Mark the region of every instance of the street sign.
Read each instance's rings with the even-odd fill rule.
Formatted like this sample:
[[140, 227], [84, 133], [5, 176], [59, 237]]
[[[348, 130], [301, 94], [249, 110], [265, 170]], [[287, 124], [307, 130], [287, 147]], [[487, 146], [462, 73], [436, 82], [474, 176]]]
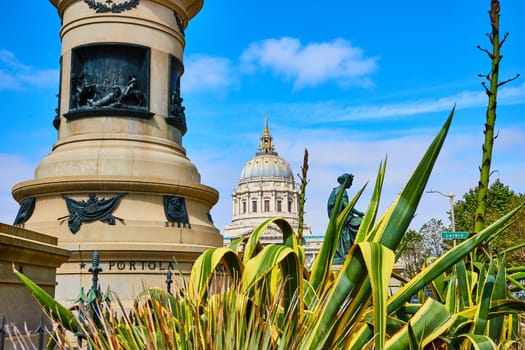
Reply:
[[448, 239], [464, 239], [468, 238], [468, 232], [442, 232], [441, 235], [443, 240]]

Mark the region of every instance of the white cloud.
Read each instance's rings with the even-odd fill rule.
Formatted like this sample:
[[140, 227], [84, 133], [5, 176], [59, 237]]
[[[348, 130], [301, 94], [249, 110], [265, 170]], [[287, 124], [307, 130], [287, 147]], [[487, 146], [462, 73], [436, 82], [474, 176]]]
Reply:
[[499, 88], [498, 95], [498, 105], [509, 105], [520, 104], [525, 102], [525, 82], [520, 85], [515, 87], [511, 85], [505, 85], [505, 87]]
[[10, 73], [0, 69], [0, 91], [3, 90], [11, 90], [20, 89], [21, 85], [21, 83], [17, 80], [15, 76], [11, 75]]
[[182, 77], [183, 88], [185, 92], [194, 92], [214, 90], [224, 90], [236, 84], [237, 78], [237, 73], [230, 60], [225, 58], [199, 55], [193, 55], [185, 58], [185, 72]]
[[29, 67], [20, 63], [17, 59], [13, 53], [7, 50], [3, 49], [4, 50], [0, 50], [0, 62], [8, 66], [18, 70], [24, 70], [29, 68]]
[[19, 207], [16, 201], [12, 198], [11, 191], [12, 186], [19, 182], [32, 179], [35, 165], [30, 163], [25, 159], [14, 155], [0, 153], [0, 163], [5, 165], [0, 173], [0, 222], [11, 224], [15, 217]]
[[4, 154], [0, 153], [0, 163], [5, 165], [0, 173], [0, 190], [10, 190], [12, 185], [16, 182], [25, 180], [29, 179], [28, 176], [32, 178], [35, 165], [29, 162], [25, 159], [21, 157], [14, 155], [8, 154]]
[[14, 90], [32, 87], [41, 87], [39, 88], [55, 87], [58, 85], [59, 71], [58, 69], [40, 69], [21, 63], [12, 52], [2, 49], [0, 52], [0, 90]]
[[268, 69], [277, 75], [284, 76], [285, 79], [293, 81], [294, 89], [300, 89], [306, 87], [313, 87], [333, 80], [341, 86], [369, 86], [373, 84], [370, 76], [377, 68], [377, 57], [365, 57], [362, 49], [354, 46], [344, 39], [336, 39], [330, 42], [301, 44], [297, 38], [284, 37], [279, 39], [269, 39], [251, 44], [242, 54], [241, 61], [245, 72]]

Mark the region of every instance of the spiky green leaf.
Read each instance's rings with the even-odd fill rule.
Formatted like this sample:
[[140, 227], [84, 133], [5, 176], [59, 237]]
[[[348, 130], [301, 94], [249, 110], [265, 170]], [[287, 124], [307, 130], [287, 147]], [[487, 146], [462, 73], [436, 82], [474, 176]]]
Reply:
[[393, 251], [379, 244], [372, 242], [360, 242], [358, 245], [362, 253], [371, 283], [374, 318], [374, 323], [375, 345], [377, 349], [382, 349], [386, 338], [386, 321], [387, 317], [386, 308], [386, 303], [388, 292], [388, 287], [393, 268], [395, 261], [395, 255]]
[[211, 280], [214, 276], [216, 270], [219, 265], [224, 262], [223, 266], [232, 278], [237, 279], [241, 278], [243, 271], [242, 263], [236, 253], [231, 249], [223, 247], [209, 249], [199, 256], [192, 268], [190, 276], [189, 296], [199, 304], [207, 293], [208, 285]]
[[[404, 350], [410, 347], [411, 339], [416, 338], [420, 343], [422, 348], [434, 340], [449, 329], [455, 320], [455, 316], [450, 314], [443, 304], [429, 298], [421, 307], [419, 311], [410, 319], [406, 326], [389, 338], [385, 345], [385, 350]], [[410, 335], [408, 325], [412, 326], [413, 336]]]
[[26, 276], [17, 270], [13, 264], [13, 271], [31, 293], [44, 310], [49, 313], [53, 320], [60, 323], [67, 329], [72, 332], [77, 332], [79, 329], [79, 325], [73, 314], [66, 308], [58, 302], [44, 290]]

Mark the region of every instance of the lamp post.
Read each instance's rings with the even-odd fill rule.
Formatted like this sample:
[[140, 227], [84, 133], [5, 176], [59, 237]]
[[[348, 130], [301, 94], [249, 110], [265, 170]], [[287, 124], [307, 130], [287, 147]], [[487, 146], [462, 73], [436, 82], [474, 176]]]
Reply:
[[443, 193], [439, 191], [432, 190], [428, 190], [427, 193], [437, 193], [441, 195], [449, 198], [450, 207], [451, 211], [451, 229], [454, 233], [456, 231], [455, 228], [455, 222], [454, 203], [454, 197], [455, 197], [454, 193], [451, 192], [449, 195]]
[[[455, 226], [455, 221], [454, 202], [454, 193], [446, 194], [442, 193], [442, 192], [430, 189], [426, 192], [429, 193], [437, 193], [445, 197], [449, 198], [450, 207], [451, 219], [451, 231], [454, 232], [456, 231]], [[454, 239], [453, 242], [453, 246], [456, 246], [456, 239]]]

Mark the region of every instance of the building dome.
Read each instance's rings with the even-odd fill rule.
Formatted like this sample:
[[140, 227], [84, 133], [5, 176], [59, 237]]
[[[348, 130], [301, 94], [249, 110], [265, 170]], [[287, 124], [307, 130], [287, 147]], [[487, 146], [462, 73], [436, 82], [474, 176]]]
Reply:
[[282, 158], [275, 154], [263, 154], [261, 155], [257, 155], [248, 162], [245, 165], [242, 170], [239, 182], [240, 183], [269, 180], [294, 181], [293, 173], [289, 164]]

